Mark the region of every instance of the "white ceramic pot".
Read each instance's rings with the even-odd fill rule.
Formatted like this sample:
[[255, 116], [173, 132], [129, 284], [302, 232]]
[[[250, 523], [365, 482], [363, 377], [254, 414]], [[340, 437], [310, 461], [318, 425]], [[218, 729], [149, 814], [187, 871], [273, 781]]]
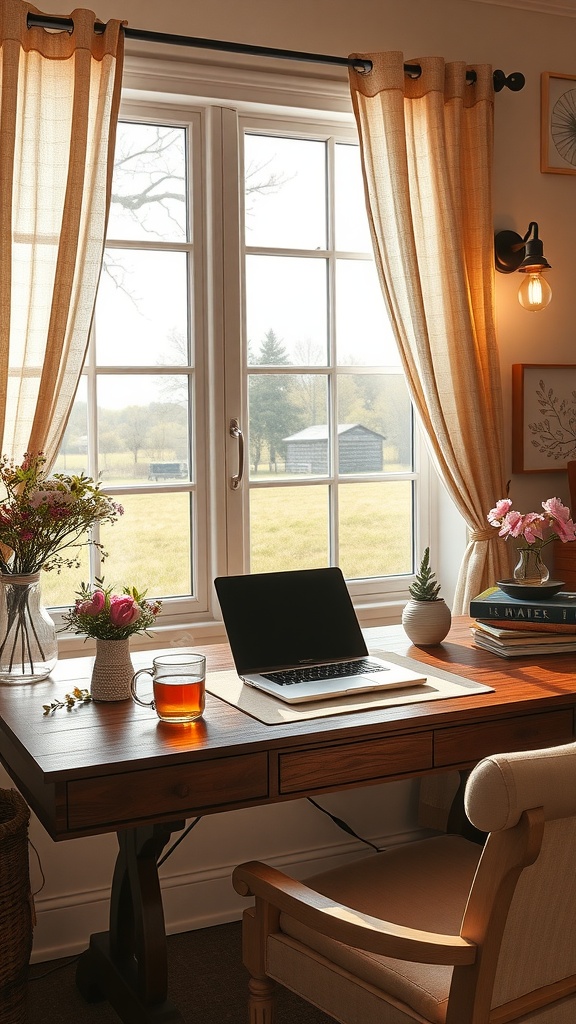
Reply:
[[448, 633], [451, 625], [451, 612], [442, 598], [434, 601], [419, 601], [411, 599], [403, 609], [402, 618], [402, 625], [407, 635], [414, 645], [423, 647], [436, 645], [442, 642]]

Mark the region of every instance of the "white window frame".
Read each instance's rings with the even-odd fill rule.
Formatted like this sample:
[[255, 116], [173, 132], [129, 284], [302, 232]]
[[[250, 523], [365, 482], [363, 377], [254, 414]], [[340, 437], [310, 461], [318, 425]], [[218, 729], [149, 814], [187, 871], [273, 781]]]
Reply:
[[[240, 192], [221, 171], [238, 159], [240, 135], [245, 125], [260, 125], [281, 133], [283, 126], [310, 131], [312, 137], [323, 138], [318, 122], [321, 118], [326, 131], [353, 138], [355, 128], [346, 76], [336, 69], [281, 62], [254, 60], [226, 55], [226, 63], [213, 60], [164, 60], [126, 54], [120, 119], [191, 126], [192, 211], [197, 203], [204, 213], [194, 227], [193, 241], [196, 275], [192, 332], [197, 340], [196, 365], [198, 402], [194, 411], [198, 438], [205, 437], [196, 450], [198, 521], [194, 537], [197, 592], [195, 598], [177, 598], [167, 602], [152, 638], [134, 636], [133, 647], [155, 647], [160, 642], [184, 643], [211, 642], [226, 638], [212, 581], [215, 576], [245, 571], [248, 487], [232, 490], [228, 482], [238, 467], [238, 446], [227, 430], [234, 417], [247, 427], [246, 382], [244, 373], [243, 296], [240, 285], [242, 255], [240, 221], [242, 213]], [[398, 622], [413, 575], [350, 582], [349, 587], [362, 625]], [[437, 499], [436, 479], [416, 421], [414, 428], [414, 556], [434, 542]], [[80, 637], [63, 639], [67, 654], [90, 653]]]

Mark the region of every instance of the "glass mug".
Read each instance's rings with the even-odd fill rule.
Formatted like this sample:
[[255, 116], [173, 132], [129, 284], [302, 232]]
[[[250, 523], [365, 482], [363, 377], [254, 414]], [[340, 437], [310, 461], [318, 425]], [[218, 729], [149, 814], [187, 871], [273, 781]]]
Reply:
[[[178, 652], [159, 655], [153, 659], [153, 667], [149, 669], [142, 669], [135, 673], [131, 682], [131, 695], [134, 701], [144, 707], [154, 707], [160, 720], [169, 723], [186, 723], [195, 721], [203, 715], [205, 704], [205, 686], [206, 660], [204, 655]], [[153, 701], [144, 702], [137, 694], [137, 679], [144, 674], [151, 675], [153, 683]]]

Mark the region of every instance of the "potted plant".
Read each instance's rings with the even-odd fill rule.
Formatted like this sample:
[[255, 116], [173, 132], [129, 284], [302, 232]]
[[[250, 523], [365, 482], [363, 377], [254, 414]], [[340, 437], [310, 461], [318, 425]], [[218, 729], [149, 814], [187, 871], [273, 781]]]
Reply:
[[[74, 606], [62, 617], [66, 627], [77, 634], [82, 634], [96, 639], [96, 657], [93, 668], [90, 690], [91, 699], [97, 701], [112, 701], [130, 699], [130, 685], [134, 672], [129, 649], [130, 637], [136, 633], [147, 632], [154, 624], [161, 609], [162, 602], [157, 600], [146, 600], [146, 591], [140, 592], [134, 587], [124, 587], [121, 594], [113, 594], [113, 587], [104, 587], [103, 579], [97, 579], [95, 588], [83, 583]], [[45, 706], [45, 711], [53, 710], [51, 706]]]
[[420, 565], [413, 582], [409, 587], [411, 598], [402, 611], [402, 625], [411, 642], [417, 646], [433, 646], [439, 644], [446, 637], [451, 625], [451, 613], [443, 598], [438, 595], [441, 588], [430, 565], [429, 547], [424, 552]]

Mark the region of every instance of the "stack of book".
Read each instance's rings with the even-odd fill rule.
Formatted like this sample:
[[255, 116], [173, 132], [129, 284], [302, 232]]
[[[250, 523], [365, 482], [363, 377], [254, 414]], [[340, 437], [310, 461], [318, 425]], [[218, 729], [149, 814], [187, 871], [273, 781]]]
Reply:
[[472, 630], [475, 645], [505, 658], [576, 651], [576, 592], [562, 592], [544, 600], [523, 600], [509, 597], [498, 587], [491, 587], [470, 602], [470, 614], [476, 620]]

